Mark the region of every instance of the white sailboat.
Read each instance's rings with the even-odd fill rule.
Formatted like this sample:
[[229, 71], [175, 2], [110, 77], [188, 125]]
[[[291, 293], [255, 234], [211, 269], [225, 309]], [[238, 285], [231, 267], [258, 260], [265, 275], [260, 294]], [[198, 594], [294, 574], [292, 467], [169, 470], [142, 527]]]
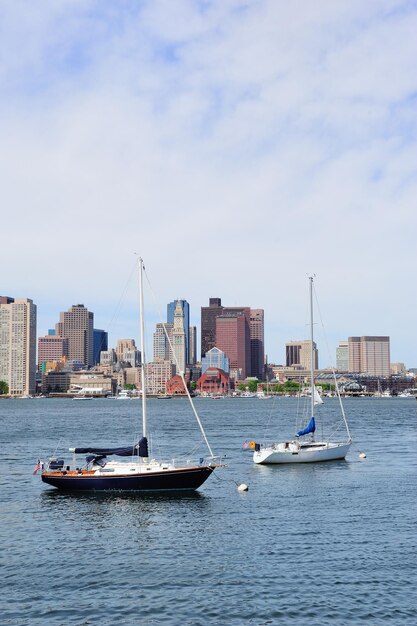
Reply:
[[[311, 382], [310, 401], [311, 418], [307, 426], [298, 432], [294, 440], [265, 444], [251, 442], [251, 446], [254, 450], [253, 461], [258, 464], [308, 463], [344, 459], [351, 445], [351, 439], [349, 429], [337, 385], [336, 387], [347, 437], [346, 441], [330, 441], [324, 440], [316, 441], [314, 435], [316, 429], [315, 416], [315, 405], [323, 403], [314, 385], [314, 359], [313, 314], [313, 277], [309, 277], [310, 287], [310, 317], [311, 339], [310, 378]], [[302, 438], [309, 437], [307, 441]]]
[[[59, 489], [69, 491], [100, 491], [109, 490], [142, 492], [157, 491], [194, 490], [201, 486], [217, 467], [221, 466], [219, 460], [213, 454], [202, 425], [190, 398], [193, 410], [209, 452], [209, 458], [202, 458], [196, 462], [190, 459], [178, 463], [174, 460], [164, 461], [153, 458], [148, 450], [147, 402], [146, 395], [146, 366], [144, 342], [143, 292], [143, 260], [139, 258], [140, 273], [140, 320], [142, 363], [141, 373], [142, 381], [142, 436], [139, 442], [129, 446], [120, 446], [116, 448], [106, 448], [94, 446], [72, 448], [68, 450], [74, 454], [72, 467], [61, 458], [50, 458], [45, 464], [39, 461], [34, 471], [41, 469], [42, 481]], [[76, 455], [87, 455], [84, 466], [76, 460]], [[125, 457], [125, 460], [113, 460], [115, 457]]]

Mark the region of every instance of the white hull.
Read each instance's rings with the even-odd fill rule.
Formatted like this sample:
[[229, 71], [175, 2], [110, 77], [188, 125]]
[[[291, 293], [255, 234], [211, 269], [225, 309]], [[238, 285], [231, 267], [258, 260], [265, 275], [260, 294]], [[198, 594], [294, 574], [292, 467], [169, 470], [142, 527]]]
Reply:
[[272, 444], [269, 446], [261, 447], [259, 451], [254, 451], [253, 461], [257, 464], [276, 464], [299, 463], [308, 463], [344, 459], [349, 450], [351, 441], [338, 443], [324, 442], [318, 442], [302, 444], [295, 441]]

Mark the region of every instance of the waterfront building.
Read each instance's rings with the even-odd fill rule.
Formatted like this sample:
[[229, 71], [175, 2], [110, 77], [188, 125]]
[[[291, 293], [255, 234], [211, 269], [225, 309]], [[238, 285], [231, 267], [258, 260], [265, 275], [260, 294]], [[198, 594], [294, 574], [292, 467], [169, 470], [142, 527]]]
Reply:
[[348, 337], [349, 363], [349, 372], [364, 373], [370, 375], [388, 377], [390, 376], [390, 340], [389, 336], [364, 336], [360, 337]]
[[264, 341], [264, 309], [250, 309], [250, 375], [260, 380], [264, 380], [264, 362], [265, 358]]
[[42, 394], [57, 393], [65, 393], [68, 391], [70, 384], [70, 373], [62, 371], [51, 370], [42, 374], [41, 379], [41, 390]]
[[76, 361], [80, 361], [88, 368], [93, 366], [94, 362], [94, 335], [93, 330], [94, 318], [94, 314], [88, 310], [83, 304], [72, 305], [68, 311], [60, 313], [60, 321], [56, 324], [55, 329], [57, 335], [68, 339], [68, 347], [69, 359]]
[[75, 394], [100, 397], [102, 396], [113, 395], [116, 391], [116, 381], [113, 377], [102, 374], [76, 373], [69, 375], [69, 392]]
[[175, 365], [167, 360], [165, 361], [155, 361], [146, 364], [146, 383], [147, 393], [151, 395], [158, 395], [166, 392], [166, 384], [175, 374]]
[[100, 352], [108, 350], [108, 333], [101, 329], [93, 329], [93, 361], [94, 365], [100, 364]]
[[345, 341], [340, 341], [338, 346], [336, 350], [336, 370], [346, 372], [349, 370], [349, 346], [348, 341], [344, 340]]
[[197, 380], [197, 388], [201, 395], [228, 395], [230, 388], [230, 379], [228, 374], [222, 370], [217, 368], [210, 368]]
[[185, 336], [186, 365], [190, 364], [190, 309], [189, 304], [186, 300], [178, 299], [167, 304], [167, 323], [174, 325], [175, 312], [179, 302], [181, 307], [183, 315], [183, 324], [184, 328]]
[[[167, 381], [166, 386], [166, 395], [186, 396], [187, 392], [185, 388], [183, 379], [180, 375], [176, 374], [171, 379]], [[188, 389], [189, 381], [189, 376], [184, 378], [184, 379]]]
[[172, 335], [172, 343], [174, 359], [174, 363], [177, 367], [178, 373], [185, 373], [187, 363], [186, 358], [186, 337], [184, 325], [184, 315], [183, 308], [180, 301], [178, 299], [174, 315], [174, 319]]
[[64, 357], [68, 357], [68, 339], [57, 335], [49, 335], [38, 338], [38, 370], [42, 370], [42, 364], [46, 362], [59, 361]]
[[[311, 340], [306, 340], [304, 341], [291, 341], [286, 343], [286, 367], [299, 366], [300, 369], [309, 370], [311, 362]], [[313, 350], [314, 368], [318, 370], [318, 350], [315, 342], [313, 342]]]
[[31, 395], [36, 392], [36, 320], [37, 308], [33, 301], [27, 298], [15, 299], [3, 295], [0, 299], [0, 380], [6, 382], [9, 388], [9, 394], [13, 396]]
[[209, 298], [209, 307], [201, 307], [201, 357], [204, 357], [208, 351], [216, 345], [216, 319], [223, 313], [223, 309], [220, 298]]
[[153, 335], [153, 353], [154, 361], [163, 360], [161, 361], [168, 360], [173, 361], [172, 351], [169, 342], [170, 340], [172, 345], [172, 338], [173, 324], [169, 323], [157, 323], [155, 331]]
[[229, 373], [230, 367], [230, 363], [229, 359], [223, 351], [216, 347], [214, 347], [206, 353], [206, 356], [202, 358], [201, 365], [201, 373], [203, 374], [210, 368], [216, 368], [222, 370], [227, 373]]

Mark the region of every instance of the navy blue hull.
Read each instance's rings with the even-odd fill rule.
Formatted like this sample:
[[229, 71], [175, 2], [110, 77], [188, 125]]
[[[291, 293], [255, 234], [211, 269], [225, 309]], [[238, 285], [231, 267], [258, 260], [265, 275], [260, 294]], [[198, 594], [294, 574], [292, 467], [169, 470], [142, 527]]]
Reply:
[[67, 491], [107, 491], [111, 490], [118, 491], [163, 491], [186, 490], [194, 490], [201, 486], [214, 470], [214, 466], [203, 466], [184, 469], [172, 470], [132, 476], [109, 476], [73, 475], [51, 475], [47, 473], [42, 474], [42, 481], [59, 489]]

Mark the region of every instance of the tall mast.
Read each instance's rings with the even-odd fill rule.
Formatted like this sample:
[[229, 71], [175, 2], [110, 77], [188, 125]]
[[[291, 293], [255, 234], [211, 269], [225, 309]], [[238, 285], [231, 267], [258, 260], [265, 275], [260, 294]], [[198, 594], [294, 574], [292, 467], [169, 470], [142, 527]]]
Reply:
[[313, 277], [311, 276], [309, 277], [310, 285], [310, 321], [311, 347], [310, 356], [311, 378], [311, 416], [314, 417], [314, 346], [313, 339], [314, 341], [313, 332]]
[[145, 370], [146, 366], [144, 338], [144, 307], [143, 284], [143, 259], [139, 256], [139, 280], [140, 302], [140, 334], [141, 356], [141, 375], [142, 397], [142, 408], [143, 430], [142, 436], [147, 439], [147, 425], [146, 402], [146, 383]]

